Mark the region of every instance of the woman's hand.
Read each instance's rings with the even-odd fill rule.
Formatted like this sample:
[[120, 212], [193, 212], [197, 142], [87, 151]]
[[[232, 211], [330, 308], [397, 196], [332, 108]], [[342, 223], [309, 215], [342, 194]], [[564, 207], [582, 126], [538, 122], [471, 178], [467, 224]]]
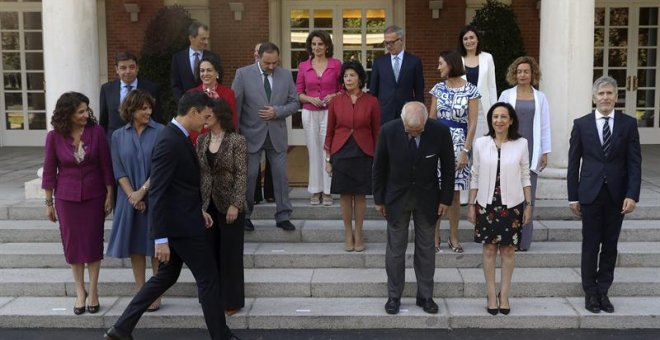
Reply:
[[465, 151], [461, 151], [457, 160], [457, 169], [460, 170], [461, 170], [467, 166], [468, 160], [468, 155]]
[[106, 218], [113, 210], [114, 201], [112, 193], [110, 193], [106, 195], [106, 197], [104, 205], [104, 210]]
[[476, 212], [477, 208], [476, 204], [470, 204], [468, 205], [467, 214], [467, 220], [471, 223], [475, 225], [476, 225]]
[[144, 201], [140, 201], [134, 206], [135, 210], [136, 210], [141, 213], [144, 213], [146, 209], [146, 203]]
[[137, 204], [141, 201], [143, 201], [144, 197], [146, 194], [146, 190], [145, 190], [141, 188], [135, 191], [134, 191], [128, 195], [128, 197], [129, 203], [137, 209]]
[[315, 97], [308, 97], [308, 101], [315, 106], [319, 108], [323, 108], [325, 105], [324, 101], [319, 98]]
[[530, 223], [532, 220], [532, 207], [531, 205], [527, 205], [524, 210], [523, 216], [523, 220], [522, 224], [524, 225]]
[[46, 215], [48, 219], [52, 222], [56, 222], [57, 220], [55, 211], [54, 206], [51, 205], [46, 207]]
[[226, 222], [227, 224], [231, 224], [237, 219], [238, 213], [238, 208], [233, 205], [230, 205], [227, 210], [226, 217]]
[[546, 168], [547, 164], [547, 153], [542, 155], [539, 161], [539, 172], [543, 171]]
[[334, 92], [333, 94], [329, 94], [325, 96], [325, 97], [322, 101], [324, 107], [327, 106], [336, 95]]
[[332, 176], [332, 164], [330, 162], [326, 162], [325, 165], [325, 171], [330, 175], [328, 176]]

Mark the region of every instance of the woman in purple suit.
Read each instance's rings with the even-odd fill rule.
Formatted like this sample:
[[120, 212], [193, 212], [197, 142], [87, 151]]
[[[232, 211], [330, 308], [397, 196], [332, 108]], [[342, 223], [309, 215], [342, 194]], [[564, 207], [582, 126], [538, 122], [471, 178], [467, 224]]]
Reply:
[[[89, 107], [89, 99], [81, 93], [66, 92], [57, 100], [51, 123], [54, 129], [47, 134], [46, 140], [42, 187], [45, 191], [46, 216], [55, 223], [59, 217], [60, 231], [66, 260], [72, 268], [77, 296], [73, 310], [76, 315], [84, 313], [86, 309], [91, 313], [97, 313], [100, 308], [97, 289], [97, 285], [101, 261], [103, 257], [103, 227], [105, 218], [113, 209], [113, 187], [114, 181], [109, 147], [103, 128], [98, 125], [92, 111]], [[89, 298], [84, 286], [84, 268], [86, 263], [88, 267], [89, 277]]]

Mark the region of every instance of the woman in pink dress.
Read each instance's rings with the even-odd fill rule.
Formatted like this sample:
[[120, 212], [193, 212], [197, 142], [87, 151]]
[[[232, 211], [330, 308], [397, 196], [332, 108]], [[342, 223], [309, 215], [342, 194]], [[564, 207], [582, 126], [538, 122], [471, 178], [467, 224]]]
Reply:
[[[114, 180], [109, 147], [103, 128], [99, 126], [89, 106], [89, 99], [81, 93], [66, 92], [57, 100], [51, 123], [54, 129], [48, 133], [46, 138], [42, 185], [46, 195], [46, 215], [53, 223], [59, 219], [59, 224], [66, 262], [71, 265], [75, 282], [76, 298], [73, 311], [77, 315], [85, 312], [96, 313], [100, 308], [97, 287], [101, 261], [103, 257], [103, 241], [104, 219], [113, 209], [113, 190]], [[88, 267], [89, 279], [89, 298], [84, 286], [84, 268], [86, 263]]]

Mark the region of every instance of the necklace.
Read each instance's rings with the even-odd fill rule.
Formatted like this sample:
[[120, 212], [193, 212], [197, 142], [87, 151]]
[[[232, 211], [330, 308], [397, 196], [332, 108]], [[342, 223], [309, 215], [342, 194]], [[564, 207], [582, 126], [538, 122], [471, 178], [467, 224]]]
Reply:
[[224, 136], [224, 131], [222, 131], [219, 135], [215, 135], [212, 133], [210, 134], [211, 140], [211, 142], [218, 143], [220, 143], [222, 140]]

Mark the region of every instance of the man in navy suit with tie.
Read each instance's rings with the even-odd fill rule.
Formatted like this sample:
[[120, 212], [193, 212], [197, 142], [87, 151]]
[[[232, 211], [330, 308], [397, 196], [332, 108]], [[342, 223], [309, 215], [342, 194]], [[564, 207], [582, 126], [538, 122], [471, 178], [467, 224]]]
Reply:
[[617, 81], [609, 76], [602, 76], [595, 81], [592, 88], [596, 111], [575, 120], [571, 134], [568, 159], [567, 182], [569, 204], [573, 213], [582, 218], [582, 247], [581, 270], [582, 284], [585, 295], [585, 308], [592, 313], [603, 311], [610, 313], [614, 312], [614, 307], [608, 297], [608, 291], [612, 283], [617, 254], [617, 244], [624, 216], [634, 210], [639, 197], [641, 181], [641, 155], [638, 129], [636, 120], [620, 111], [615, 111], [614, 106], [617, 101]]
[[381, 126], [391, 120], [399, 118], [403, 106], [406, 102], [413, 101], [424, 102], [424, 83], [422, 63], [419, 58], [404, 50], [404, 34], [403, 29], [397, 26], [390, 26], [385, 29], [383, 42], [388, 53], [377, 58], [374, 62], [370, 78], [369, 93], [378, 98], [381, 110]]
[[170, 73], [172, 93], [177, 103], [183, 94], [190, 89], [200, 85], [201, 81], [199, 77], [196, 73], [199, 63], [204, 56], [213, 56], [220, 60], [220, 57], [216, 54], [207, 50], [209, 38], [209, 27], [195, 20], [188, 28], [188, 36], [190, 43], [189, 48], [178, 52], [173, 55], [171, 65], [171, 73]]
[[116, 55], [115, 62], [115, 69], [119, 79], [102, 84], [100, 95], [100, 104], [99, 123], [105, 130], [109, 141], [113, 131], [123, 126], [127, 123], [121, 117], [119, 113], [119, 108], [121, 103], [125, 97], [131, 90], [139, 88], [147, 91], [156, 99], [154, 107], [152, 109], [152, 117], [159, 122], [163, 124], [160, 107], [160, 86], [144, 78], [138, 76], [139, 69], [138, 64], [138, 58], [130, 52], [120, 52]]

